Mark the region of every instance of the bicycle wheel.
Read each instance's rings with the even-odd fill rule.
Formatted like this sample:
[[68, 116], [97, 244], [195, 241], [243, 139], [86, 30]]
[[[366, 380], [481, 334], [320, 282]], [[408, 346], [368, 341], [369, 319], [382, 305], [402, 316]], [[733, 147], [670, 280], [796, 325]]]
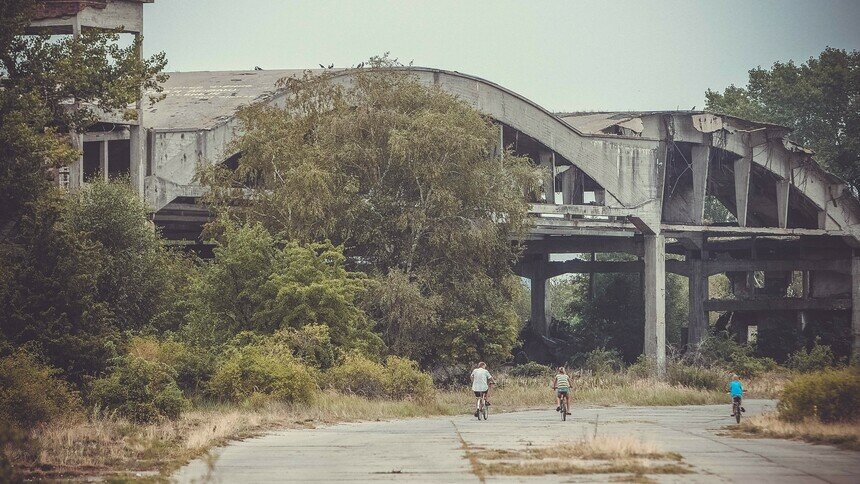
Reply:
[[487, 420], [488, 416], [488, 406], [487, 406], [485, 401], [484, 401], [482, 406], [481, 415], [482, 415], [484, 420]]
[[561, 413], [562, 421], [566, 421], [567, 413], [567, 406], [566, 402], [562, 399], [561, 406]]
[[741, 413], [740, 406], [736, 404], [734, 406], [734, 410], [736, 421], [739, 424], [741, 421]]

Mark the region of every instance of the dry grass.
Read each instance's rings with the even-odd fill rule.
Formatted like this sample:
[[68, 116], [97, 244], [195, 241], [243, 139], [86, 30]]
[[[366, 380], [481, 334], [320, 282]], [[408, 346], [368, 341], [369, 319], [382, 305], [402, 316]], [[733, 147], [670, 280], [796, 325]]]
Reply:
[[[16, 466], [32, 476], [110, 475], [132, 471], [159, 471], [165, 473], [219, 445], [277, 428], [292, 428], [351, 421], [362, 421], [469, 413], [474, 403], [474, 395], [464, 389], [438, 392], [435, 397], [425, 401], [398, 401], [367, 398], [324, 392], [311, 405], [288, 405], [262, 401], [253, 406], [221, 405], [204, 405], [185, 413], [177, 420], [141, 425], [104, 415], [95, 415], [85, 421], [55, 424], [37, 429], [31, 435], [32, 449], [13, 449], [11, 457]], [[572, 396], [575, 403], [594, 405], [675, 405], [722, 403], [725, 399], [721, 393], [674, 386], [651, 380], [637, 380], [625, 375], [611, 375], [604, 377], [589, 377], [578, 381]], [[500, 376], [500, 383], [491, 395], [494, 413], [551, 406], [554, 398], [548, 378], [534, 379], [507, 378]]]
[[680, 455], [673, 453], [665, 453], [656, 444], [642, 442], [635, 438], [623, 437], [602, 437], [538, 448], [528, 448], [520, 450], [495, 449], [472, 451], [479, 463], [480, 475], [497, 475], [530, 476], [557, 474], [631, 474], [634, 480], [639, 480], [648, 474], [685, 474], [691, 472], [683, 463]]
[[747, 398], [764, 398], [773, 399], [778, 398], [784, 386], [791, 379], [792, 374], [785, 370], [774, 370], [743, 381], [744, 390]]
[[808, 420], [803, 422], [793, 423], [780, 420], [774, 411], [746, 419], [738, 426], [731, 429], [735, 435], [752, 436], [772, 438], [795, 439], [818, 444], [830, 444], [845, 449], [860, 450], [860, 422], [840, 423], [823, 423], [816, 420]]

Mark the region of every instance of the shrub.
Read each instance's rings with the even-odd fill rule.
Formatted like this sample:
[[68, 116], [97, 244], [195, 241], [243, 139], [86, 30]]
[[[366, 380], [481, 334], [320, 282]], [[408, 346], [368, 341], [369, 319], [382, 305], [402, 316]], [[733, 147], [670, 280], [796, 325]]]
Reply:
[[168, 365], [129, 354], [115, 359], [109, 375], [94, 381], [89, 400], [105, 409], [115, 411], [120, 415], [137, 422], [148, 422], [163, 418], [175, 419], [190, 405], [175, 382], [175, 372]]
[[434, 387], [432, 377], [427, 373], [421, 371], [415, 361], [395, 356], [389, 356], [386, 360], [385, 366], [389, 376], [387, 395], [393, 398], [402, 398], [406, 397], [425, 398], [431, 396], [434, 392]]
[[583, 365], [583, 370], [590, 371], [596, 374], [605, 374], [620, 371], [623, 367], [623, 362], [619, 352], [614, 349], [608, 350], [605, 348], [598, 348], [590, 352], [586, 355], [586, 359]]
[[383, 365], [358, 354], [351, 354], [346, 356], [341, 364], [332, 368], [328, 372], [328, 382], [336, 389], [343, 392], [353, 393], [367, 397], [381, 397], [386, 395], [389, 384], [389, 377], [386, 369]]
[[554, 374], [553, 370], [548, 366], [533, 362], [529, 362], [524, 364], [515, 366], [508, 372], [510, 376], [527, 378], [540, 377], [549, 377]]
[[289, 350], [264, 343], [251, 344], [237, 348], [233, 347], [228, 349], [225, 358], [216, 370], [209, 384], [210, 391], [215, 397], [237, 402], [241, 402], [259, 393], [284, 402], [308, 402], [314, 399], [317, 388], [312, 372], [293, 357]]
[[782, 420], [794, 422], [801, 421], [807, 418], [815, 418], [825, 423], [857, 420], [860, 415], [860, 370], [854, 367], [838, 370], [831, 370], [802, 374], [791, 380], [784, 388], [778, 405], [779, 415]]
[[635, 378], [650, 378], [656, 374], [656, 364], [652, 359], [643, 354], [638, 357], [636, 361], [628, 367], [627, 372], [629, 375]]
[[689, 365], [679, 361], [680, 362], [672, 362], [667, 365], [667, 378], [669, 382], [674, 385], [681, 385], [693, 388], [697, 388], [717, 391], [725, 389], [726, 385], [730, 378], [725, 372], [716, 369], [700, 366]]
[[798, 350], [790, 355], [786, 363], [787, 367], [795, 371], [804, 372], [820, 371], [828, 368], [834, 366], [836, 360], [832, 349], [828, 346], [819, 344], [817, 339], [811, 351], [807, 351], [804, 347]]
[[732, 339], [726, 332], [710, 335], [701, 342], [695, 352], [688, 357], [697, 363], [720, 366], [747, 378], [775, 369], [777, 365], [773, 359], [766, 357], [755, 357], [750, 346], [741, 344]]
[[146, 360], [163, 364], [171, 368], [175, 373], [175, 379], [178, 386], [188, 394], [193, 394], [202, 389], [211, 376], [214, 370], [214, 359], [211, 352], [202, 347], [189, 345], [174, 339], [160, 340], [154, 337], [145, 337], [139, 336], [131, 339], [129, 346], [129, 354]]
[[57, 369], [43, 364], [33, 355], [23, 350], [19, 350], [9, 356], [0, 359], [0, 422], [5, 427], [28, 429], [38, 424], [65, 417], [75, 416], [80, 413], [81, 407], [80, 398], [65, 381], [56, 378]]

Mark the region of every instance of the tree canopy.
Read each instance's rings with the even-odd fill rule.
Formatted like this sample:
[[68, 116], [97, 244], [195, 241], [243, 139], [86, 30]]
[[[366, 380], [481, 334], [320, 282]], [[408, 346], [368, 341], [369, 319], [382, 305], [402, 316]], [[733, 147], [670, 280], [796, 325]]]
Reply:
[[[405, 328], [417, 328], [433, 321], [430, 339], [422, 340], [419, 355], [439, 357], [434, 348], [451, 348], [451, 344], [438, 345], [440, 337], [449, 343], [469, 332], [480, 334], [490, 330], [498, 340], [479, 350], [500, 358], [515, 341], [517, 321], [509, 292], [514, 290], [510, 266], [517, 253], [510, 239], [524, 228], [527, 207], [525, 194], [540, 180], [537, 172], [526, 158], [497, 153], [498, 128], [471, 107], [437, 87], [422, 85], [415, 77], [387, 58], [374, 58], [366, 69], [355, 69], [348, 78], [333, 71], [280, 81], [288, 93], [284, 106], [254, 105], [239, 113], [245, 131], [234, 147], [241, 155], [235, 170], [224, 165], [204, 173], [201, 180], [211, 188], [211, 201], [238, 219], [258, 222], [281, 237], [305, 242], [327, 240], [343, 247], [351, 267], [375, 276], [391, 278], [403, 294], [421, 294], [423, 298], [397, 308], [403, 314], [396, 327], [383, 328], [390, 345], [399, 345]], [[404, 301], [395, 294], [377, 298], [377, 310], [380, 303]], [[515, 330], [491, 329], [494, 321]], [[435, 303], [438, 297], [447, 302], [444, 306]]]
[[815, 150], [817, 160], [824, 168], [845, 180], [857, 194], [860, 189], [860, 100], [860, 52], [831, 48], [827, 48], [817, 57], [798, 65], [795, 61], [775, 62], [769, 70], [759, 67], [750, 70], [746, 87], [729, 86], [722, 92], [707, 90], [706, 95], [706, 109], [753, 120], [780, 124], [793, 129], [791, 139]]

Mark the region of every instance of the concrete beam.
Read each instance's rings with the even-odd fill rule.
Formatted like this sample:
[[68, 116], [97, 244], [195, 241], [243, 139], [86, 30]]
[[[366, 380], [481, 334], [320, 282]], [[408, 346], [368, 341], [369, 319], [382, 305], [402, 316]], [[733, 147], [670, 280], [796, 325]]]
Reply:
[[709, 299], [705, 301], [704, 306], [705, 311], [716, 311], [720, 312], [731, 311], [762, 311], [789, 310], [793, 311], [802, 310], [844, 310], [852, 308], [852, 300], [848, 298], [783, 298], [773, 297], [763, 298], [737, 299]]
[[572, 236], [552, 237], [544, 239], [525, 241], [524, 254], [547, 253], [564, 254], [597, 252], [602, 253], [627, 253], [635, 255], [641, 255], [642, 249], [642, 240], [631, 236], [608, 237], [594, 236], [584, 237]]
[[800, 271], [831, 271], [843, 273], [848, 273], [849, 269], [844, 260], [830, 259], [805, 259], [783, 260], [741, 259], [708, 260], [703, 263], [703, 273], [707, 276], [729, 272], [750, 272], [754, 271], [775, 272]]
[[554, 152], [547, 150], [541, 150], [539, 153], [539, 164], [543, 172], [543, 192], [546, 204], [555, 204], [555, 177], [556, 171], [555, 160], [555, 156]]
[[566, 261], [559, 261], [547, 262], [546, 276], [551, 278], [559, 275], [573, 273], [640, 273], [644, 268], [642, 261], [602, 261], [580, 260], [570, 260]]
[[645, 330], [644, 355], [655, 362], [658, 376], [662, 378], [665, 374], [665, 329], [665, 238], [661, 235], [645, 235], [644, 240], [644, 259], [643, 286], [645, 314]]

